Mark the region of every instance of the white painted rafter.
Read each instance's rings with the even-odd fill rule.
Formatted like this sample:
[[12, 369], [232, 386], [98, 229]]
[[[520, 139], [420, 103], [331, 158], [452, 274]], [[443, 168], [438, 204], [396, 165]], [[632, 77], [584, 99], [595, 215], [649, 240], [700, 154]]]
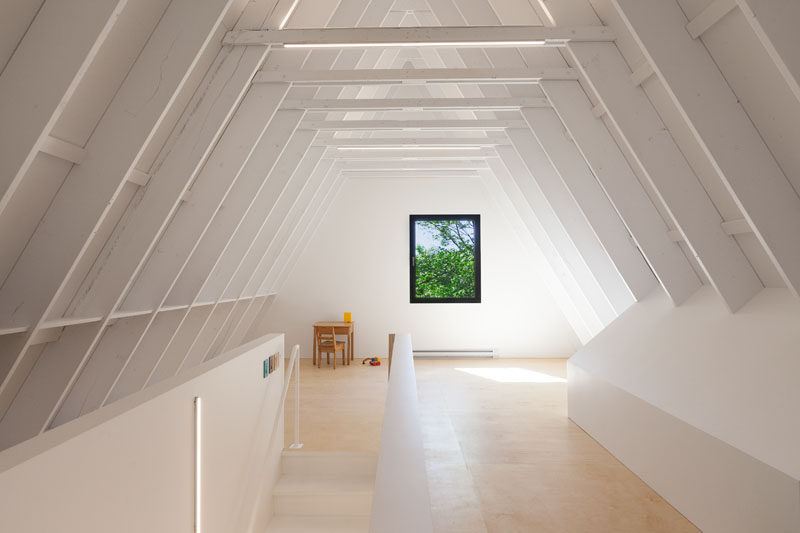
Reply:
[[675, 0], [612, 0], [658, 74], [672, 101], [678, 108], [708, 160], [752, 227], [756, 236], [789, 289], [795, 296], [800, 295], [800, 241], [796, 237], [800, 232], [800, 199], [708, 51], [702, 43], [692, 39], [685, 29], [685, 15]]
[[800, 48], [797, 37], [797, 25], [800, 20], [800, 2], [789, 0], [735, 0], [745, 18], [751, 26], [764, 47], [772, 59], [797, 100], [800, 101]]
[[671, 217], [677, 225], [706, 275], [731, 310], [737, 310], [761, 289], [761, 282], [738, 244], [721, 230], [722, 218], [642, 88], [633, 86], [629, 80], [630, 70], [616, 46], [600, 44], [576, 43], [567, 48], [581, 68], [588, 85], [596, 94], [606, 109], [609, 123], [616, 128]]

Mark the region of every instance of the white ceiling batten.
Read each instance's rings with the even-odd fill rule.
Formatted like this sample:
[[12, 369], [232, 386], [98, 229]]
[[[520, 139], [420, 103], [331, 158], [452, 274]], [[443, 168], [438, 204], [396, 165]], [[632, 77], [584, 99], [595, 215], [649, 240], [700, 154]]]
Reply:
[[355, 111], [374, 110], [378, 111], [429, 110], [517, 110], [522, 107], [551, 107], [546, 98], [537, 98], [524, 97], [520, 98], [398, 98], [320, 99], [285, 100], [282, 104], [283, 109], [300, 109], [320, 111]]
[[517, 26], [501, 26], [388, 28], [329, 28], [270, 30], [238, 30], [227, 33], [222, 43], [228, 45], [261, 46], [282, 46], [286, 48], [358, 48], [419, 47], [485, 47], [521, 47], [564, 46], [567, 42], [576, 41], [609, 42], [615, 39], [613, 33], [606, 26], [568, 27]]
[[524, 68], [433, 68], [407, 69], [342, 69], [317, 71], [313, 70], [269, 70], [263, 69], [254, 76], [253, 83], [291, 82], [294, 86], [341, 85], [390, 85], [411, 83], [424, 85], [446, 83], [471, 83], [532, 84], [544, 80], [578, 80], [578, 72], [571, 68], [552, 68], [546, 69]]

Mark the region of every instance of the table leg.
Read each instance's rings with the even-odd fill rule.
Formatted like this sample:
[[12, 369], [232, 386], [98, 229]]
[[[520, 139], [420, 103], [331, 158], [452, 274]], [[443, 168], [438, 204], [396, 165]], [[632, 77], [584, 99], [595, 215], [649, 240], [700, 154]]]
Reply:
[[313, 345], [312, 363], [315, 367], [317, 363], [317, 355], [316, 334], [316, 328], [311, 328], [313, 329], [313, 332], [312, 347]]
[[349, 333], [349, 340], [348, 344], [350, 353], [350, 360], [351, 362], [354, 358], [354, 333], [352, 329], [351, 329]]

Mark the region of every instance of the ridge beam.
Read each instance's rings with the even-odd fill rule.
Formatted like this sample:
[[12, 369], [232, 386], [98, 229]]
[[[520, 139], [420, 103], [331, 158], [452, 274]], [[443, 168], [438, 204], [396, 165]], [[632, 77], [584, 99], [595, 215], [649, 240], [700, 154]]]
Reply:
[[270, 30], [236, 30], [227, 33], [222, 43], [228, 45], [301, 47], [306, 48], [346, 48], [416, 46], [473, 46], [488, 47], [561, 46], [570, 41], [597, 41], [606, 42], [615, 40], [614, 34], [608, 27], [599, 25], [576, 27], [513, 26], [460, 26], [452, 27], [438, 26], [430, 27], [326, 28]]
[[427, 83], [468, 83], [472, 82], [509, 84], [510, 83], [537, 83], [542, 80], [578, 80], [578, 74], [575, 69], [567, 68], [534, 69], [530, 68], [438, 68], [416, 69], [379, 69], [362, 68], [358, 69], [312, 70], [260, 70], [254, 78], [253, 83], [291, 82], [295, 84], [316, 85], [357, 85], [376, 84]]

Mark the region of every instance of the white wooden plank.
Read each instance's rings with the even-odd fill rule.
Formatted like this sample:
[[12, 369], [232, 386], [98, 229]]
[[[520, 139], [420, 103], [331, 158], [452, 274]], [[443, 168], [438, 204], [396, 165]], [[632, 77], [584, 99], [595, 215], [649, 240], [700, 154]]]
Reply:
[[53, 156], [70, 162], [76, 164], [80, 164], [86, 155], [86, 151], [81, 147], [49, 135], [42, 140], [39, 150]]
[[691, 37], [696, 39], [718, 22], [736, 7], [736, 0], [714, 0], [702, 11], [696, 16], [685, 26]]
[[613, 41], [615, 37], [609, 28], [602, 26], [572, 27], [516, 26], [496, 26], [462, 27], [436, 27], [396, 28], [386, 27], [288, 29], [267, 31], [253, 30], [237, 30], [227, 33], [222, 43], [230, 45], [282, 45], [286, 46], [310, 44], [320, 47], [327, 45], [383, 45], [388, 42], [401, 46], [409, 44], [429, 46], [441, 43], [443, 45], [451, 44], [489, 46], [493, 43], [505, 43], [505, 46], [515, 47], [526, 46], [532, 41], [534, 46], [545, 44], [556, 46], [572, 41]]
[[547, 156], [607, 254], [618, 274], [602, 286], [619, 314], [631, 304], [649, 294], [656, 287], [656, 280], [641, 254], [632, 243], [627, 229], [575, 144], [568, 135], [558, 115], [551, 109], [523, 109], [523, 114]]
[[793, 92], [796, 98], [800, 101], [800, 48], [797, 37], [797, 24], [800, 19], [800, 3], [795, 1], [769, 0], [736, 0], [739, 7]]
[[345, 179], [337, 164], [320, 166], [322, 171], [319, 176], [322, 181], [313, 189], [305, 189], [293, 206], [285, 219], [276, 224], [272, 224], [275, 237], [264, 246], [260, 255], [253, 254], [239, 269], [248, 276], [236, 276], [242, 279], [236, 281], [237, 289], [244, 292], [250, 289], [257, 293], [268, 292], [278, 292], [264, 288], [275, 282], [279, 269], [279, 263], [287, 258], [297, 246], [305, 246], [301, 242], [309, 231], [316, 217], [322, 217]]
[[734, 220], [726, 221], [721, 224], [723, 229], [727, 234], [732, 235], [741, 234], [752, 233], [752, 229], [746, 219], [736, 219]]
[[134, 350], [132, 355], [128, 357], [120, 372], [102, 402], [105, 405], [142, 389], [156, 363], [156, 359], [160, 356], [168, 340], [176, 329], [180, 318], [177, 313], [168, 313], [158, 313], [144, 338], [138, 341], [138, 345]]
[[546, 280], [551, 293], [581, 342], [586, 344], [603, 326], [583, 293], [533, 210], [504, 164], [502, 158], [490, 159], [491, 177], [503, 191], [503, 195], [496, 195], [502, 206], [507, 203], [509, 207], [503, 207], [503, 213], [514, 213], [523, 227], [519, 232], [524, 243], [526, 240], [533, 251], [533, 256], [541, 274]]
[[55, 427], [100, 407], [108, 391], [109, 386], [116, 376], [123, 364], [129, 352], [137, 342], [146, 322], [146, 317], [140, 316], [118, 320], [104, 330], [102, 338], [69, 394], [66, 398], [50, 426]]
[[[125, 182], [125, 178], [141, 153], [141, 148], [158, 126], [174, 99], [175, 94], [187, 80], [192, 68], [231, 4], [224, 0], [209, 1], [200, 6], [189, 0], [178, 0], [171, 3], [87, 143], [86, 150], [94, 156], [73, 167], [0, 291], [0, 323], [23, 319], [36, 326], [43, 321], [65, 286], [87, 247], [87, 242], [97, 229]], [[0, 386], [0, 412], [5, 411], [26, 377], [13, 370]], [[33, 393], [25, 396], [36, 402], [38, 411], [49, 402], [43, 396], [61, 394], [52, 381], [40, 397]], [[18, 367], [27, 352], [25, 346], [31, 331], [19, 343], [10, 357], [17, 357], [14, 367]], [[175, 40], [175, 28], [181, 28], [181, 39]], [[71, 356], [64, 355], [64, 361], [72, 360]], [[37, 380], [28, 379], [33, 385]], [[28, 407], [20, 404], [23, 411]]]
[[269, 262], [281, 246], [285, 237], [294, 225], [300, 222], [300, 215], [307, 206], [310, 198], [319, 196], [330, 189], [331, 175], [339, 175], [338, 167], [329, 159], [322, 159], [316, 165], [313, 171], [309, 171], [310, 178], [302, 187], [298, 195], [297, 186], [302, 184], [294, 183], [292, 188], [271, 211], [269, 216], [261, 221], [251, 245], [246, 248], [235, 264], [221, 265], [217, 273], [218, 280], [209, 280], [213, 284], [208, 284], [204, 290], [212, 290], [221, 296], [246, 294], [247, 287], [251, 280], [264, 274], [265, 264]]
[[[127, 308], [160, 307], [177, 277], [208, 228], [221, 204], [228, 200], [228, 194], [243, 189], [250, 195], [263, 181], [263, 177], [272, 168], [303, 115], [302, 111], [281, 111], [271, 120], [288, 88], [287, 86], [260, 85], [252, 87], [241, 103], [204, 167], [193, 183], [191, 201], [180, 206], [161, 236], [151, 255], [128, 292], [123, 305]], [[261, 137], [268, 136], [272, 149], [264, 161], [262, 179], [258, 180], [250, 174], [245, 175], [248, 180], [238, 181]], [[110, 290], [98, 280], [94, 281], [95, 290]], [[153, 216], [154, 210], [142, 211], [142, 216]], [[126, 253], [137, 253], [129, 245], [124, 249]]]
[[63, 328], [48, 328], [46, 329], [39, 329], [32, 337], [30, 343], [33, 347], [33, 345], [57, 342], [62, 334]]
[[445, 110], [469, 110], [473, 109], [490, 110], [517, 110], [521, 107], [549, 107], [550, 105], [546, 98], [524, 97], [499, 97], [495, 98], [368, 98], [346, 99], [286, 99], [281, 106], [283, 109], [328, 110], [342, 110], [355, 111], [362, 110], [422, 110], [428, 109]]
[[[197, 302], [204, 284], [215, 269], [224, 263], [240, 260], [246, 248], [252, 245], [252, 239], [255, 235], [255, 227], [267, 217], [289, 186], [290, 179], [304, 184], [307, 175], [305, 171], [312, 170], [324, 150], [320, 148], [313, 148], [309, 157], [313, 162], [311, 168], [296, 173], [294, 169], [313, 140], [313, 135], [308, 132], [295, 132], [289, 143], [281, 143], [285, 148], [268, 177], [257, 180], [262, 186], [248, 197], [249, 203], [246, 208], [238, 209], [233, 205], [228, 206], [221, 214], [233, 212], [236, 224], [226, 224], [224, 220], [217, 221], [218, 227], [231, 226], [226, 232], [224, 243], [219, 243], [210, 250], [198, 250], [202, 255], [194, 255], [191, 271], [185, 270], [181, 279], [174, 286], [170, 295], [170, 300]], [[273, 137], [264, 141], [248, 164], [246, 171], [255, 177], [262, 176], [265, 168], [272, 167], [272, 148], [276, 143]], [[158, 365], [155, 376], [179, 372], [185, 357], [190, 350], [191, 343], [187, 344], [185, 351], [177, 352], [173, 351], [171, 339]], [[197, 327], [198, 332], [205, 326], [205, 322]]]
[[592, 108], [591, 102], [577, 82], [546, 82], [542, 87], [556, 111], [633, 237], [667, 293], [676, 304], [682, 303], [701, 286], [701, 282], [680, 248], [666, 236], [667, 227], [609, 132], [602, 121], [596, 120], [589, 112]]
[[322, 138], [323, 132], [315, 139], [315, 144], [336, 147], [366, 147], [375, 149], [388, 146], [395, 147], [416, 147], [420, 146], [451, 147], [465, 146], [488, 147], [509, 143], [508, 138], [480, 137], [440, 137], [436, 138], [422, 137], [405, 137], [385, 138], [381, 137], [359, 138]]
[[687, 237], [687, 242], [707, 276], [731, 310], [737, 310], [763, 288], [751, 265], [735, 241], [721, 230], [721, 217], [642, 89], [632, 86], [628, 81], [630, 70], [615, 46], [576, 44], [568, 47], [585, 76], [586, 80], [607, 110], [607, 118], [618, 130], [682, 234]]
[[686, 18], [675, 0], [614, 0], [615, 5], [659, 75], [672, 99], [689, 125], [695, 137], [753, 229], [755, 234], [792, 293], [800, 297], [800, 240], [795, 237], [800, 234], [800, 198], [787, 179], [714, 61], [702, 43], [691, 39], [684, 27]]
[[[158, 273], [148, 292], [139, 289], [140, 298], [126, 300], [125, 309], [160, 309], [169, 289], [185, 263], [191, 251], [207, 229], [214, 213], [236, 180], [241, 167], [250, 155], [246, 138], [254, 143], [263, 134], [271, 115], [267, 110], [275, 112], [288, 88], [265, 85], [243, 101], [232, 122], [226, 130], [204, 169], [198, 173], [197, 161], [173, 161], [171, 166], [169, 156], [176, 158], [183, 154], [181, 149], [195, 150], [199, 148], [196, 137], [198, 133], [190, 127], [183, 129], [183, 137], [178, 140], [159, 170], [175, 171], [175, 166], [188, 165], [193, 166], [181, 179], [162, 180], [163, 175], [157, 174], [159, 178], [137, 206], [139, 210], [132, 213], [127, 235], [122, 231], [118, 239], [129, 244], [107, 255], [107, 262], [116, 264], [93, 277], [95, 283], [81, 296], [95, 305], [102, 299], [88, 293], [102, 286], [105, 309], [116, 309], [156, 243], [164, 253], [151, 257], [148, 266], [155, 265]], [[109, 380], [94, 383], [96, 391], [104, 387], [104, 391], [93, 394], [92, 406], [99, 408], [156, 317], [152, 312], [140, 331], [139, 341], [120, 349], [119, 358], [123, 361], [122, 368], [114, 374], [108, 374]], [[193, 175], [197, 176], [193, 183], [191, 202], [181, 204], [177, 214], [171, 215], [177, 209], [176, 194], [184, 201], [185, 191], [181, 192], [181, 186], [186, 187]], [[227, 82], [239, 83], [237, 94], [247, 85], [247, 72], [238, 79], [228, 76]], [[214, 145], [218, 133], [209, 130], [206, 134], [206, 151]], [[217, 107], [218, 119], [217, 132], [222, 130], [228, 114]], [[230, 105], [228, 99], [220, 98], [210, 103], [212, 118], [215, 106]], [[203, 124], [198, 113], [204, 106], [194, 107], [197, 126]], [[87, 357], [91, 354], [98, 339], [94, 339], [87, 349]], [[296, 120], [290, 125], [289, 134], [302, 114], [297, 112]], [[226, 172], [221, 172], [219, 161], [225, 161]], [[250, 68], [249, 76], [258, 65], [256, 61]], [[78, 368], [72, 382], [77, 379], [82, 369]]]
[[357, 171], [362, 172], [367, 172], [383, 170], [448, 170], [471, 169], [479, 169], [487, 167], [486, 161], [482, 159], [466, 160], [425, 160], [378, 160], [374, 161], [366, 160], [350, 160], [342, 161], [341, 168], [347, 171], [353, 172]]
[[652, 66], [647, 60], [635, 69], [633, 71], [630, 75], [630, 79], [632, 83], [636, 86], [640, 86], [649, 78], [654, 75], [655, 71], [654, 71]]
[[[219, 261], [211, 275], [205, 280], [201, 289], [201, 296], [210, 292], [220, 301], [227, 297], [238, 299], [246, 295], [241, 291], [235, 291], [228, 296], [228, 288], [246, 263], [249, 256], [263, 254], [263, 250], [275, 234], [276, 221], [283, 220], [286, 211], [292, 204], [301, 190], [311, 187], [318, 183], [320, 173], [326, 168], [328, 164], [319, 165], [323, 150], [318, 148], [307, 149], [311, 141], [311, 137], [298, 137], [297, 141], [284, 155], [274, 169], [276, 187], [265, 194], [254, 214], [241, 229], [225, 256]], [[213, 353], [207, 349], [214, 346], [210, 344], [201, 348], [203, 360]], [[219, 281], [224, 281], [223, 286], [215, 289], [209, 287], [215, 283], [214, 273], [218, 276]], [[224, 318], [223, 324], [226, 328], [231, 317]], [[197, 348], [193, 346], [189, 353], [194, 353]]]
[[76, 0], [69, 2], [45, 2], [39, 10], [1, 75], [0, 82], [0, 122], [6, 126], [0, 130], [0, 213], [4, 210], [60, 115], [124, 8], [127, 0]]
[[133, 168], [129, 174], [127, 180], [141, 187], [143, 187], [147, 185], [151, 177], [151, 175], [144, 172], [135, 168]]
[[261, 70], [254, 79], [254, 83], [290, 82], [296, 85], [330, 84], [335, 85], [359, 85], [401, 83], [415, 80], [424, 83], [445, 82], [449, 83], [464, 82], [499, 83], [534, 83], [546, 79], [562, 80], [577, 79], [577, 72], [571, 68], [548, 69], [520, 68], [431, 68], [421, 69], [375, 69], [371, 68], [323, 70]]
[[308, 129], [324, 131], [371, 130], [393, 130], [426, 129], [439, 131], [456, 130], [477, 130], [481, 131], [502, 130], [506, 128], [517, 128], [526, 124], [521, 120], [487, 119], [477, 119], [451, 120], [442, 119], [438, 120], [345, 120], [305, 121], [300, 125], [301, 129]]
[[170, 377], [174, 376], [185, 356], [212, 312], [213, 307], [204, 307], [197, 309], [193, 309], [185, 313], [181, 313], [183, 316], [170, 339], [148, 379], [148, 383], [156, 383]]
[[[558, 276], [566, 281], [564, 286], [570, 293], [591, 332], [596, 333], [616, 317], [616, 313], [588, 264], [571, 233], [583, 231], [590, 239], [594, 236], [577, 207], [529, 130], [519, 130], [519, 150], [512, 147], [501, 147], [498, 152], [502, 161], [541, 225], [547, 237], [557, 251], [560, 262], [551, 254], [547, 254], [552, 266], [559, 269], [564, 265], [570, 277], [563, 274]], [[540, 175], [547, 174], [546, 180], [553, 184], [552, 188], [561, 187], [562, 193], [551, 198], [545, 191], [549, 187], [533, 177], [533, 172]], [[568, 199], [571, 203], [563, 209], [556, 203], [560, 199]], [[568, 279], [573, 278], [580, 290], [572, 291], [574, 286]], [[545, 247], [542, 234], [537, 234], [537, 241]], [[502, 172], [495, 168], [496, 175], [502, 179]], [[583, 304], [582, 299], [589, 303], [591, 312]], [[518, 136], [512, 131], [510, 135]], [[527, 152], [523, 158], [522, 151]]]
[[[579, 255], [579, 259], [567, 259], [574, 269], [582, 263], [589, 272], [580, 275], [582, 288], [595, 294], [589, 297], [605, 325], [615, 318], [627, 306], [634, 301], [619, 272], [559, 174], [530, 130], [512, 129], [507, 131], [511, 140], [533, 179], [538, 185], [543, 193], [547, 203], [551, 206]], [[624, 292], [628, 292], [626, 300]]]
[[[97, 322], [67, 327], [63, 331], [57, 342], [46, 343], [33, 367], [0, 422], [0, 450], [33, 437], [40, 433], [54, 402], [53, 397], [57, 397], [63, 389], [63, 383], [76, 365], [83, 351], [73, 347], [84, 345], [86, 336], [98, 328]], [[37, 329], [29, 340], [35, 340], [41, 329]], [[30, 350], [36, 354], [35, 348]]]
[[281, 227], [282, 232], [286, 228], [285, 236], [275, 242], [282, 244], [266, 254], [262, 263], [251, 278], [249, 284], [256, 285], [260, 284], [263, 290], [276, 293], [283, 284], [329, 210], [330, 206], [338, 193], [344, 181], [340, 174], [334, 174], [329, 186], [322, 190], [323, 194], [312, 200], [310, 206], [301, 217], [299, 223], [289, 226]]
[[[268, 216], [290, 179], [295, 179], [295, 174], [283, 172], [271, 172], [278, 159], [277, 153], [273, 161], [271, 154], [275, 143], [270, 139], [264, 137], [246, 166], [240, 179], [250, 177], [259, 184], [255, 191], [241, 190], [242, 198], [231, 198], [223, 210], [219, 212], [209, 233], [192, 255], [191, 260], [173, 287], [167, 299], [167, 303], [188, 302], [195, 302], [203, 285], [218, 265], [237, 262], [253, 238], [264, 218]], [[313, 132], [294, 132], [288, 143], [284, 145], [286, 153], [297, 153], [306, 149], [313, 138]], [[309, 156], [318, 160], [325, 148], [317, 147], [311, 149]], [[306, 179], [305, 176], [296, 176], [296, 179]]]
[[496, 156], [496, 153], [493, 148], [485, 147], [477, 147], [473, 150], [459, 149], [416, 149], [412, 147], [405, 147], [401, 149], [371, 150], [338, 150], [332, 152], [331, 157], [342, 162], [364, 160], [378, 160], [382, 161], [391, 160], [440, 160], [444, 159], [469, 160], [476, 160], [476, 158]]

